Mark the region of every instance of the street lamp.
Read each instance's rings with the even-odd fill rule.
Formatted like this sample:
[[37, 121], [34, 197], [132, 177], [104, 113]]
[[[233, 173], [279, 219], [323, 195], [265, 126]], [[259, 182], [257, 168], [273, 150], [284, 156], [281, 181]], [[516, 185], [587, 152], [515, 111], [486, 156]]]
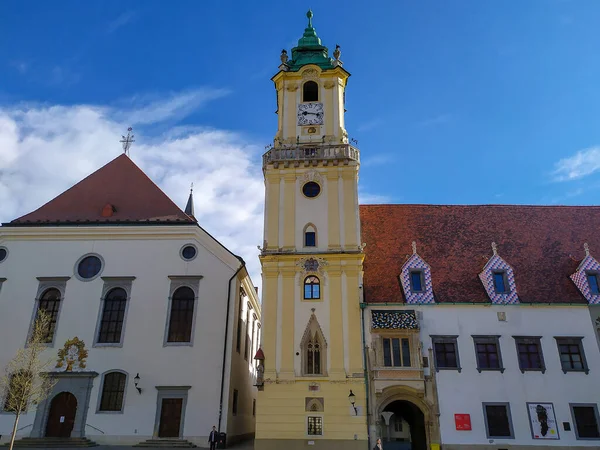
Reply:
[[134, 385], [140, 395], [142, 392], [142, 388], [138, 387], [138, 386], [140, 379], [139, 373], [138, 372], [134, 378]]
[[355, 405], [355, 394], [350, 389], [350, 395], [349, 393], [348, 399], [352, 406], [356, 415], [358, 415], [358, 413], [357, 409]]

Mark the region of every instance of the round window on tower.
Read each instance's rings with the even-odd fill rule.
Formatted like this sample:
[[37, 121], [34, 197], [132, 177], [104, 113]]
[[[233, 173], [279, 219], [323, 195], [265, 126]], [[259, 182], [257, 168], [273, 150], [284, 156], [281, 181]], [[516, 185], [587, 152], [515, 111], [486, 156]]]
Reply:
[[78, 278], [83, 281], [90, 281], [98, 277], [101, 272], [103, 268], [103, 261], [99, 255], [92, 254], [90, 255], [84, 255], [76, 264], [76, 269], [75, 273]]
[[311, 198], [317, 197], [320, 193], [321, 189], [320, 185], [315, 182], [311, 181], [306, 183], [305, 183], [302, 188], [302, 192], [306, 197]]

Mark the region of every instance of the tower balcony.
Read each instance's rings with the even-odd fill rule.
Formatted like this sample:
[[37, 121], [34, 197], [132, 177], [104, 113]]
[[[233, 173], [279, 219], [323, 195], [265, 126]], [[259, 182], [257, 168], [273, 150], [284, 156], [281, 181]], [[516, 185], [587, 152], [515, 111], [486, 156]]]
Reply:
[[273, 164], [276, 169], [281, 163], [287, 168], [291, 163], [296, 167], [302, 165], [307, 166], [312, 164], [315, 165], [319, 163], [338, 165], [339, 163], [346, 165], [351, 161], [360, 162], [360, 153], [358, 149], [350, 144], [345, 143], [337, 144], [311, 144], [299, 144], [277, 147], [271, 147], [263, 156], [263, 170], [270, 164]]

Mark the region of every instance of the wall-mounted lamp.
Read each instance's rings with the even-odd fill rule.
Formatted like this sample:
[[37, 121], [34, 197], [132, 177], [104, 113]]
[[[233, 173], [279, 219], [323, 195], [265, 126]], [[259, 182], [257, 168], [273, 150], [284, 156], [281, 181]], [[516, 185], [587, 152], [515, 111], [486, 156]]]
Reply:
[[254, 358], [256, 361], [256, 369], [257, 373], [255, 386], [261, 391], [264, 389], [264, 363], [265, 357], [261, 347], [259, 347]]
[[349, 401], [354, 409], [355, 415], [358, 415], [358, 411], [355, 405], [355, 393], [354, 395], [351, 389], [348, 397]]
[[140, 395], [142, 392], [142, 388], [141, 388], [137, 385], [139, 385], [140, 377], [138, 372], [134, 378], [134, 385]]

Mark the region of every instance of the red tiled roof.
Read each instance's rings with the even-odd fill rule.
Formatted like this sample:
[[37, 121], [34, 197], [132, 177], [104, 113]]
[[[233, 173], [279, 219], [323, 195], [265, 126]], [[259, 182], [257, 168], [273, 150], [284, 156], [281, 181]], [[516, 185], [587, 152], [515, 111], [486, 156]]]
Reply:
[[600, 207], [538, 206], [515, 206], [493, 205], [482, 206], [422, 205], [361, 205], [360, 210], [362, 238], [365, 243], [364, 284], [366, 302], [405, 302], [398, 278], [402, 266], [412, 252], [411, 243], [416, 240], [418, 254], [431, 266], [432, 282], [436, 302], [490, 302], [478, 275], [492, 254], [491, 242], [497, 242], [498, 253], [514, 270], [517, 292], [521, 303], [587, 303], [569, 277], [585, 256], [583, 245], [589, 243], [592, 256], [600, 259]]
[[137, 166], [124, 153], [116, 158], [69, 189], [36, 210], [4, 225], [36, 225], [101, 223], [102, 224], [129, 223], [197, 223], [187, 215]]

